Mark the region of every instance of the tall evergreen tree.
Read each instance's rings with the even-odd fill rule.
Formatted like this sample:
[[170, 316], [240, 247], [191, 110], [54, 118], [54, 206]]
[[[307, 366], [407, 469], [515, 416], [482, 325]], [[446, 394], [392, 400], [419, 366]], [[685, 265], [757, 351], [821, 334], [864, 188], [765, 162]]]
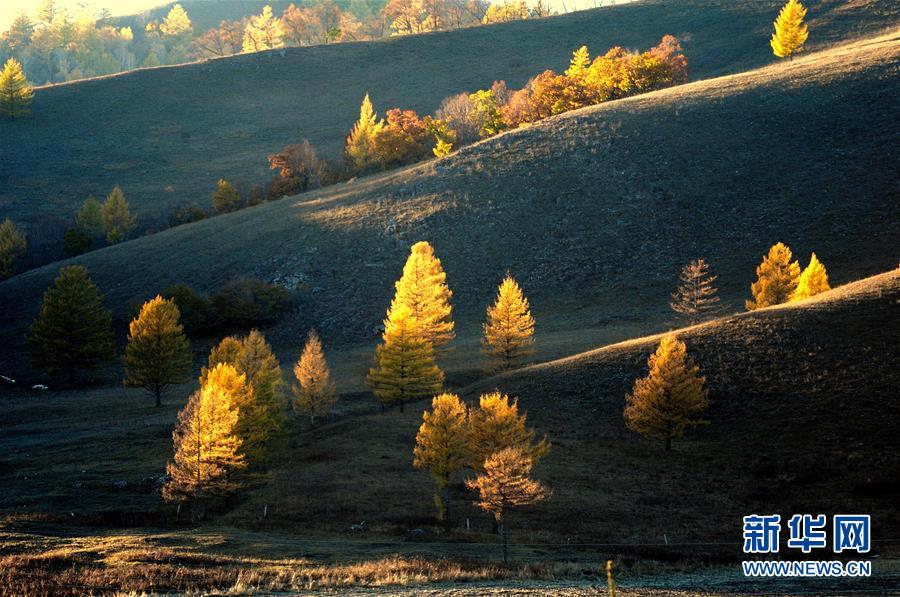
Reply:
[[800, 271], [799, 262], [791, 261], [792, 257], [791, 251], [784, 243], [779, 242], [771, 247], [768, 254], [756, 270], [758, 280], [751, 285], [752, 300], [745, 301], [747, 310], [753, 310], [787, 302], [797, 286]]
[[13, 58], [9, 58], [0, 72], [0, 113], [14, 119], [31, 113], [29, 107], [34, 96], [33, 91], [26, 79], [20, 63]]
[[673, 335], [666, 335], [662, 340], [656, 351], [648, 360], [649, 374], [635, 381], [632, 393], [627, 395], [624, 416], [628, 428], [647, 437], [664, 440], [667, 451], [671, 450], [671, 440], [681, 438], [688, 427], [704, 423], [694, 417], [709, 407], [704, 377], [700, 375], [698, 365], [686, 354], [686, 346]]
[[812, 253], [809, 265], [803, 270], [798, 279], [797, 287], [791, 295], [790, 300], [793, 301], [805, 299], [825, 291], [830, 290], [830, 286], [826, 269], [824, 265], [818, 259], [815, 253]]
[[163, 35], [171, 37], [188, 36], [193, 32], [193, 26], [187, 13], [180, 4], [175, 4], [170, 10], [165, 18], [158, 28]]
[[534, 351], [534, 335], [535, 321], [531, 314], [528, 300], [515, 280], [508, 273], [499, 287], [495, 304], [487, 308], [487, 320], [483, 325], [482, 351], [488, 358], [488, 370], [507, 370], [522, 364]]
[[136, 220], [130, 212], [128, 203], [121, 188], [117, 184], [107, 197], [101, 208], [101, 214], [105, 233], [109, 244], [115, 244], [126, 239], [130, 233], [136, 226]]
[[17, 261], [24, 255], [27, 249], [27, 242], [26, 235], [18, 229], [11, 220], [7, 217], [0, 226], [0, 280], [11, 277], [15, 273]]
[[218, 179], [216, 189], [213, 193], [212, 198], [213, 207], [218, 214], [226, 213], [235, 211], [240, 208], [240, 195], [232, 183], [224, 179]]
[[124, 354], [125, 376], [125, 386], [146, 388], [154, 397], [158, 408], [161, 404], [161, 393], [169, 385], [185, 383], [190, 377], [192, 361], [190, 346], [181, 326], [179, 310], [173, 301], [164, 299], [159, 295], [144, 304], [138, 316], [130, 323], [128, 341]]
[[455, 337], [450, 300], [452, 293], [446, 283], [446, 276], [439, 259], [435, 256], [432, 246], [427, 241], [419, 241], [412, 246], [401, 277], [395, 284], [396, 290], [391, 309], [401, 305], [408, 307], [411, 315], [417, 324], [417, 331], [438, 350], [444, 347]]
[[384, 121], [378, 119], [368, 94], [366, 94], [362, 102], [360, 110], [360, 117], [345, 140], [345, 154], [347, 161], [355, 172], [362, 172], [368, 169], [377, 162], [374, 152], [375, 137], [384, 128]]
[[452, 476], [464, 468], [469, 462], [467, 423], [467, 408], [455, 394], [446, 393], [433, 397], [432, 402], [432, 411], [423, 411], [423, 420], [416, 437], [413, 463], [413, 467], [428, 470], [437, 485], [434, 498], [438, 519], [449, 523], [450, 515], [450, 499], [448, 486]]
[[238, 404], [243, 395], [253, 391], [247, 386], [245, 376], [238, 374], [231, 365], [222, 363], [213, 368], [209, 373], [200, 390], [192, 394], [185, 408], [179, 413], [177, 426], [173, 434], [175, 452], [173, 460], [167, 465], [168, 481], [163, 489], [163, 497], [168, 501], [180, 501], [192, 499], [202, 503], [210, 497], [228, 495], [239, 487], [235, 474], [247, 466], [241, 451], [241, 440], [236, 431], [239, 419]]
[[551, 445], [546, 436], [539, 440], [535, 440], [536, 430], [527, 427], [527, 418], [525, 414], [519, 414], [517, 400], [510, 400], [509, 396], [496, 391], [480, 396], [478, 409], [470, 409], [468, 425], [469, 449], [470, 460], [468, 467], [476, 471], [482, 471], [486, 459], [496, 452], [511, 447], [518, 449], [536, 463], [549, 452]]
[[502, 540], [503, 563], [508, 563], [508, 532], [505, 517], [509, 509], [540, 503], [550, 497], [551, 492], [539, 482], [530, 477], [533, 461], [527, 454], [514, 447], [509, 447], [498, 451], [487, 458], [482, 471], [474, 478], [466, 481], [466, 487], [478, 493], [478, 499], [474, 504], [493, 515], [500, 528]]
[[686, 324], [693, 325], [720, 310], [718, 290], [714, 285], [717, 276], [710, 274], [709, 264], [702, 259], [695, 259], [683, 267], [680, 276], [680, 284], [675, 292], [671, 296], [670, 306]]
[[315, 418], [327, 416], [331, 411], [335, 402], [335, 388], [330, 375], [330, 371], [326, 360], [321, 342], [315, 330], [311, 330], [309, 334], [301, 355], [294, 368], [294, 374], [298, 382], [292, 386], [295, 410], [308, 414], [311, 423], [315, 424]]
[[93, 196], [89, 196], [84, 202], [81, 209], [77, 214], [75, 220], [75, 224], [79, 228], [93, 241], [103, 236], [104, 232], [104, 227], [102, 211], [102, 207], [99, 201]]
[[74, 383], [77, 369], [94, 369], [113, 358], [114, 352], [110, 313], [103, 308], [103, 295], [90, 278], [86, 269], [77, 265], [63, 268], [51, 288], [45, 292], [38, 317], [31, 327], [28, 340], [34, 363], [51, 373], [66, 372], [69, 383]]
[[433, 346], [428, 340], [424, 339], [419, 331], [419, 324], [412, 316], [410, 308], [403, 303], [391, 308], [384, 323], [383, 343], [376, 348], [376, 366], [369, 371], [367, 382], [383, 405], [398, 403], [402, 412], [405, 402], [440, 392], [443, 383], [444, 375], [435, 363]]
[[792, 58], [793, 54], [801, 50], [808, 37], [807, 26], [802, 22], [808, 10], [797, 0], [788, 0], [781, 10], [774, 24], [774, 31], [770, 43], [774, 54], [780, 58], [788, 57]]

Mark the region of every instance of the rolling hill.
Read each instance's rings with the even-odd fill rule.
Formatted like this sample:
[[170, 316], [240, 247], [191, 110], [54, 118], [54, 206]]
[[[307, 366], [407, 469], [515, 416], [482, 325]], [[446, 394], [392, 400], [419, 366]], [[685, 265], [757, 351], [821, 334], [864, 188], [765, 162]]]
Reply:
[[[892, 124], [898, 105], [892, 81], [897, 77], [900, 36], [891, 33], [745, 73], [698, 82], [578, 111], [490, 139], [440, 160], [184, 226], [84, 255], [68, 262], [85, 264], [120, 318], [131, 301], [143, 300], [168, 285], [182, 281], [209, 292], [232, 276], [251, 275], [301, 288], [298, 307], [266, 333], [289, 359], [308, 326], [316, 325], [330, 346], [361, 347], [354, 357], [359, 380], [409, 246], [419, 239], [430, 239], [444, 264], [452, 290], [462, 356], [474, 347], [484, 309], [505, 269], [513, 272], [533, 301], [544, 359], [658, 330], [670, 321], [667, 302], [681, 264], [701, 255], [713, 264], [726, 306], [740, 310], [757, 262], [775, 240], [787, 242], [804, 263], [814, 250], [828, 267], [833, 282], [841, 283], [895, 267], [900, 237], [900, 206], [896, 199], [900, 158]], [[53, 264], [0, 283], [3, 374], [27, 375], [23, 345], [24, 330], [37, 311], [41, 295], [63, 264]], [[577, 342], [564, 336], [578, 330]]]
[[[265, 155], [306, 137], [324, 152], [335, 156], [356, 115], [361, 97], [369, 91], [381, 111], [397, 105], [431, 113], [447, 95], [488, 85], [497, 78], [517, 87], [545, 68], [563, 68], [572, 50], [585, 43], [597, 53], [614, 45], [647, 48], [668, 32], [682, 38], [694, 80], [758, 67], [772, 61], [767, 41], [780, 0], [736, 3], [728, 0], [643, 1], [551, 18], [381, 41], [284, 50], [232, 57], [183, 66], [143, 70], [37, 90], [32, 119], [0, 123], [4, 157], [0, 162], [0, 217], [10, 217], [27, 230], [33, 251], [30, 264], [43, 263], [59, 255], [63, 230], [87, 194], [102, 196], [116, 184], [122, 185], [135, 211], [141, 216], [141, 230], [158, 228], [174, 206], [193, 201], [207, 207], [216, 178], [255, 181], [268, 176]], [[826, 0], [810, 2], [811, 50], [896, 25], [900, 9], [888, 0]]]

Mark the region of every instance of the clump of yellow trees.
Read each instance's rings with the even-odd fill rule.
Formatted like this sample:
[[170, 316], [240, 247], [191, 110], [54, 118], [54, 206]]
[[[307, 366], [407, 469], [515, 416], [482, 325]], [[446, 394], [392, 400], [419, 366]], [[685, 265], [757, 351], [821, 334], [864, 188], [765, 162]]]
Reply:
[[746, 309], [753, 310], [783, 303], [805, 299], [830, 289], [826, 268], [813, 252], [808, 265], [802, 272], [798, 261], [794, 261], [790, 247], [780, 242], [772, 246], [756, 270], [757, 279], [751, 286], [752, 299], [746, 301]]

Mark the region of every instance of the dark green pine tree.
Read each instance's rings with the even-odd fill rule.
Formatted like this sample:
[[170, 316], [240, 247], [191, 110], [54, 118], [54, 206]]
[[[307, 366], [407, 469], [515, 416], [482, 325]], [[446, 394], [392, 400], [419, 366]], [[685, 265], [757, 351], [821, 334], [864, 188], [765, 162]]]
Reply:
[[45, 291], [38, 317], [32, 325], [27, 339], [34, 364], [45, 369], [52, 374], [65, 373], [70, 384], [75, 382], [76, 371], [84, 369], [94, 369], [115, 356], [110, 313], [103, 308], [103, 295], [90, 278], [86, 269], [77, 265], [63, 268], [51, 288]]

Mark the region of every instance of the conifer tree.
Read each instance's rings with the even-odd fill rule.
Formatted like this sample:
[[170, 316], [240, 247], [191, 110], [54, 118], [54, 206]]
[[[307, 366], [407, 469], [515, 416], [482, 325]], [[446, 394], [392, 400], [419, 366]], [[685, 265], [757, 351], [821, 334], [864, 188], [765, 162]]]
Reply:
[[512, 447], [500, 450], [488, 457], [484, 464], [483, 471], [474, 479], [466, 480], [466, 487], [478, 493], [478, 501], [474, 502], [480, 508], [493, 515], [500, 528], [504, 563], [508, 563], [508, 532], [505, 517], [509, 509], [519, 507], [537, 504], [549, 498], [552, 493], [545, 486], [530, 477], [533, 464], [533, 460], [519, 449]]
[[117, 184], [107, 197], [101, 208], [103, 226], [107, 241], [110, 245], [123, 241], [136, 226], [136, 221], [130, 212], [128, 203], [121, 188]]
[[168, 481], [163, 489], [163, 497], [168, 501], [182, 501], [190, 498], [201, 503], [210, 497], [227, 495], [234, 492], [240, 486], [234, 475], [245, 467], [246, 463], [241, 451], [241, 441], [236, 432], [239, 416], [238, 404], [244, 394], [251, 392], [243, 375], [238, 374], [231, 365], [222, 363], [216, 366], [210, 371], [200, 390], [192, 394], [187, 405], [179, 414], [177, 426], [173, 434], [175, 452], [173, 460], [167, 466]]
[[81, 209], [76, 216], [75, 221], [76, 226], [82, 231], [93, 241], [103, 236], [104, 233], [102, 209], [100, 202], [94, 196], [89, 196], [84, 202]]
[[707, 392], [704, 377], [700, 375], [698, 365], [686, 354], [686, 346], [673, 335], [666, 335], [654, 354], [648, 359], [649, 375], [635, 381], [632, 393], [627, 394], [624, 415], [628, 428], [646, 437], [664, 440], [667, 451], [671, 450], [671, 441], [682, 437], [687, 427], [705, 423], [693, 417], [708, 408]]
[[238, 373], [245, 376], [251, 392], [240, 396], [237, 403], [240, 416], [236, 431], [242, 442], [241, 452], [245, 455], [250, 465], [261, 465], [268, 460], [274, 442], [278, 439], [283, 428], [286, 404], [283, 389], [283, 382], [280, 365], [262, 333], [253, 329], [245, 338], [226, 337], [211, 352], [209, 358], [209, 368], [202, 371], [201, 384], [217, 364], [226, 363], [232, 365]]
[[534, 335], [535, 321], [531, 314], [528, 300], [515, 280], [508, 273], [499, 287], [495, 304], [487, 308], [487, 320], [483, 325], [482, 351], [488, 358], [488, 369], [496, 371], [508, 370], [522, 364], [526, 358], [534, 353]]
[[190, 19], [187, 13], [180, 4], [175, 4], [170, 10], [164, 20], [159, 27], [160, 32], [166, 36], [172, 37], [189, 36], [193, 31], [193, 27]]
[[535, 440], [536, 431], [526, 427], [527, 419], [525, 414], [519, 415], [517, 399], [510, 401], [510, 397], [497, 391], [480, 396], [478, 409], [470, 409], [468, 427], [470, 461], [468, 467], [476, 471], [482, 471], [486, 459], [494, 453], [506, 448], [516, 448], [536, 463], [549, 452], [551, 445], [546, 436], [538, 441]]
[[360, 110], [360, 117], [345, 140], [345, 155], [348, 162], [355, 172], [363, 172], [377, 162], [374, 152], [376, 135], [384, 128], [384, 121], [378, 119], [368, 94], [366, 94], [362, 102]]
[[791, 261], [792, 257], [791, 251], [784, 243], [779, 242], [771, 247], [768, 254], [756, 270], [758, 280], [751, 285], [751, 293], [754, 299], [745, 301], [747, 310], [753, 310], [787, 302], [797, 286], [800, 271], [799, 262]]
[[788, 0], [781, 10], [774, 23], [774, 31], [770, 43], [774, 54], [780, 58], [788, 57], [792, 58], [793, 54], [801, 50], [808, 37], [807, 26], [802, 22], [808, 10], [797, 0]]
[[265, 5], [261, 14], [251, 17], [244, 30], [242, 45], [243, 52], [254, 52], [284, 47], [284, 29], [281, 20], [274, 16], [270, 5]]
[[294, 368], [294, 374], [298, 382], [292, 386], [295, 410], [307, 414], [310, 418], [311, 425], [315, 423], [315, 417], [326, 417], [331, 411], [335, 402], [335, 388], [330, 375], [330, 371], [326, 360], [321, 342], [315, 330], [311, 330], [309, 334], [301, 355]]
[[452, 293], [446, 283], [446, 276], [439, 259], [435, 256], [432, 246], [427, 241], [419, 241], [412, 246], [401, 277], [395, 284], [396, 291], [391, 308], [401, 305], [408, 307], [412, 317], [417, 323], [417, 331], [438, 350], [445, 346], [455, 337], [450, 300]]
[[818, 259], [815, 253], [812, 253], [809, 265], [803, 270], [798, 279], [797, 287], [791, 295], [790, 300], [793, 301], [805, 299], [830, 289], [826, 268]]
[[686, 324], [693, 325], [720, 310], [718, 290], [713, 284], [718, 276], [710, 274], [709, 264], [702, 259], [695, 259], [683, 267], [680, 276], [680, 284], [675, 292], [671, 296], [670, 306]]
[[591, 63], [590, 55], [587, 46], [583, 45], [575, 51], [573, 53], [569, 68], [565, 71], [565, 75], [571, 78], [579, 78], [584, 76]]
[[449, 523], [450, 513], [450, 497], [447, 489], [452, 476], [464, 468], [470, 460], [468, 452], [467, 408], [455, 394], [446, 393], [433, 397], [432, 402], [432, 411], [423, 411], [423, 421], [418, 431], [414, 452], [413, 467], [428, 470], [437, 485], [434, 498], [438, 519]]
[[144, 303], [138, 316], [130, 323], [128, 340], [123, 357], [125, 368], [125, 386], [146, 388], [154, 396], [158, 408], [161, 404], [161, 393], [167, 386], [184, 383], [190, 378], [192, 359], [189, 342], [183, 332], [179, 311], [174, 302], [158, 296]]
[[86, 269], [77, 265], [63, 268], [51, 288], [45, 292], [38, 317], [31, 327], [28, 340], [34, 363], [51, 373], [66, 372], [69, 383], [74, 383], [77, 369], [96, 369], [100, 364], [113, 358], [114, 352], [110, 313], [103, 308], [103, 295], [91, 280]]
[[0, 280], [11, 277], [15, 273], [17, 261], [24, 255], [27, 249], [27, 242], [26, 235], [18, 229], [11, 220], [7, 217], [0, 226]]
[[240, 208], [240, 195], [232, 183], [224, 179], [218, 179], [216, 189], [213, 193], [212, 198], [213, 207], [218, 214], [233, 212]]
[[13, 119], [29, 114], [29, 107], [34, 96], [33, 91], [26, 79], [20, 63], [13, 58], [9, 58], [0, 72], [0, 113]]
[[405, 402], [440, 392], [443, 383], [444, 375], [435, 363], [433, 346], [429, 341], [423, 338], [419, 330], [419, 324], [412, 316], [410, 308], [403, 303], [391, 307], [384, 323], [383, 342], [376, 349], [376, 366], [369, 371], [367, 381], [376, 397], [385, 405], [398, 403], [402, 412]]

